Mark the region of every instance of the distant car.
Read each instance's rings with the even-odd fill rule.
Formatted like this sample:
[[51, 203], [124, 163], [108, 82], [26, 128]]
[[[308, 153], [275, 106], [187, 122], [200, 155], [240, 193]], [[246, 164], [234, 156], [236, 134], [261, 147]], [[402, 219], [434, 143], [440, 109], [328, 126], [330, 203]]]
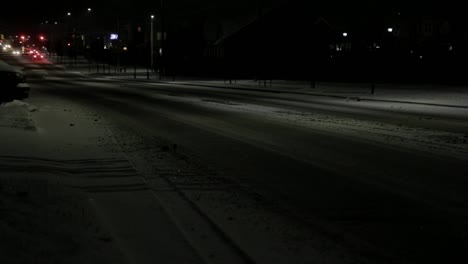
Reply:
[[2, 51], [6, 52], [10, 51], [11, 47], [12, 48], [10, 44], [6, 44], [2, 45]]
[[32, 59], [36, 61], [39, 60], [43, 60], [45, 57], [46, 56], [42, 53], [35, 51], [37, 52], [34, 52], [31, 56]]
[[26, 48], [25, 47], [22, 51], [22, 55], [26, 56], [30, 55], [30, 49]]
[[26, 77], [21, 69], [8, 64], [0, 60], [0, 98], [3, 99], [13, 99], [11, 98], [20, 99], [27, 98], [29, 95], [30, 88], [26, 81]]

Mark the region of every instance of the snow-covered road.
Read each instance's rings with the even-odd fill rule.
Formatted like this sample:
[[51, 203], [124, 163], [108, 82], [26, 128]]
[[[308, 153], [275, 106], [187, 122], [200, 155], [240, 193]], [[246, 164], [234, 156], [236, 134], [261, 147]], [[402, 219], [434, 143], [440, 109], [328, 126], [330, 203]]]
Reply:
[[[23, 108], [28, 118], [13, 119], [22, 127], [37, 127], [32, 133], [42, 133], [57, 138], [59, 134], [94, 143], [73, 145], [55, 140], [63, 160], [84, 155], [112, 154], [132, 168], [139, 181], [130, 180], [126, 184], [132, 188], [146, 187], [153, 192], [158, 205], [167, 213], [196, 253], [206, 263], [346, 263], [360, 262], [377, 263], [439, 263], [464, 258], [467, 209], [468, 109], [426, 105], [369, 101], [293, 94], [217, 88], [169, 83], [132, 82], [53, 69], [33, 70], [30, 78], [32, 91]], [[39, 124], [52, 128], [55, 121], [71, 118], [66, 130], [44, 131]], [[108, 220], [117, 214], [118, 207], [109, 206], [113, 200], [101, 197]], [[47, 110], [64, 108], [74, 110], [60, 112], [60, 118], [48, 119]], [[125, 177], [118, 178], [119, 171], [108, 171], [120, 185]], [[8, 105], [2, 105], [4, 121], [9, 119]], [[94, 125], [80, 126], [80, 119], [87, 122]], [[140, 251], [130, 247], [130, 255]], [[123, 195], [119, 201], [133, 198]], [[124, 223], [114, 220], [114, 227]]]

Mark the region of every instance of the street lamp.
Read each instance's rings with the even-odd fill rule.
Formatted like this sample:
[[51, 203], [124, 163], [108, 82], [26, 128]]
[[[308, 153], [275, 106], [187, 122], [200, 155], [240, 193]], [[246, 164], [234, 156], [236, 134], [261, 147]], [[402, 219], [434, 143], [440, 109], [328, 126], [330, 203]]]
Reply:
[[347, 32], [343, 32], [342, 36], [343, 34], [343, 37], [347, 37], [348, 35], [348, 33]]
[[387, 31], [390, 33], [394, 32], [393, 31], [393, 29], [394, 28], [391, 27], [387, 28]]
[[151, 44], [151, 48], [150, 52], [151, 60], [150, 67], [151, 65], [151, 70], [154, 71], [154, 64], [153, 59], [154, 61], [154, 57], [153, 40], [154, 42], [153, 37], [153, 24], [155, 16], [153, 15], [151, 15], [151, 34], [150, 38]]
[[91, 8], [87, 8], [87, 11], [90, 12], [93, 10]]
[[69, 12], [68, 11], [67, 16], [71, 16], [71, 12]]

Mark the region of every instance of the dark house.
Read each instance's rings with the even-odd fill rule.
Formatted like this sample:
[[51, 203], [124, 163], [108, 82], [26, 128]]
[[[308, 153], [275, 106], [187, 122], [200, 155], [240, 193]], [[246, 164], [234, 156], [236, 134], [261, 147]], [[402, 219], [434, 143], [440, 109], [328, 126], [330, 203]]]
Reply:
[[334, 34], [333, 30], [324, 18], [313, 14], [307, 9], [302, 9], [292, 5], [282, 5], [267, 9], [262, 9], [239, 22], [229, 30], [222, 30], [223, 26], [212, 26], [207, 30], [211, 30], [211, 36], [216, 35], [216, 39], [206, 37], [206, 45], [204, 51], [203, 64], [211, 63], [217, 69], [217, 73], [228, 77], [251, 78], [268, 78], [309, 79], [313, 75], [318, 75], [317, 71], [322, 71], [329, 62], [329, 46]]
[[130, 61], [142, 65], [149, 65], [150, 43], [150, 14], [155, 13], [153, 49], [155, 67], [163, 69], [165, 74], [231, 78], [290, 79], [369, 82], [374, 81], [450, 81], [463, 78], [462, 70], [455, 66], [468, 57], [464, 48], [468, 41], [464, 19], [460, 16], [449, 16], [436, 10], [402, 9], [401, 13], [398, 8], [408, 6], [403, 0], [393, 9], [378, 3], [358, 2], [320, 3], [304, 0], [243, 1], [229, 4], [213, 0], [203, 3], [186, 0], [190, 7], [174, 2], [155, 3], [153, 11], [142, 11], [129, 18], [127, 31]]

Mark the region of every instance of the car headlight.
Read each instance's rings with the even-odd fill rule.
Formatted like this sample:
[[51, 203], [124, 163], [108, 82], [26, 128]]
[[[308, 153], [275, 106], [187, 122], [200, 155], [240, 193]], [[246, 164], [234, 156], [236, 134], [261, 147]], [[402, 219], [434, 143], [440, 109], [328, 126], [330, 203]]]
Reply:
[[15, 75], [18, 81], [19, 80], [21, 82], [25, 82], [25, 80], [26, 78], [24, 74], [17, 72], [16, 71]]

